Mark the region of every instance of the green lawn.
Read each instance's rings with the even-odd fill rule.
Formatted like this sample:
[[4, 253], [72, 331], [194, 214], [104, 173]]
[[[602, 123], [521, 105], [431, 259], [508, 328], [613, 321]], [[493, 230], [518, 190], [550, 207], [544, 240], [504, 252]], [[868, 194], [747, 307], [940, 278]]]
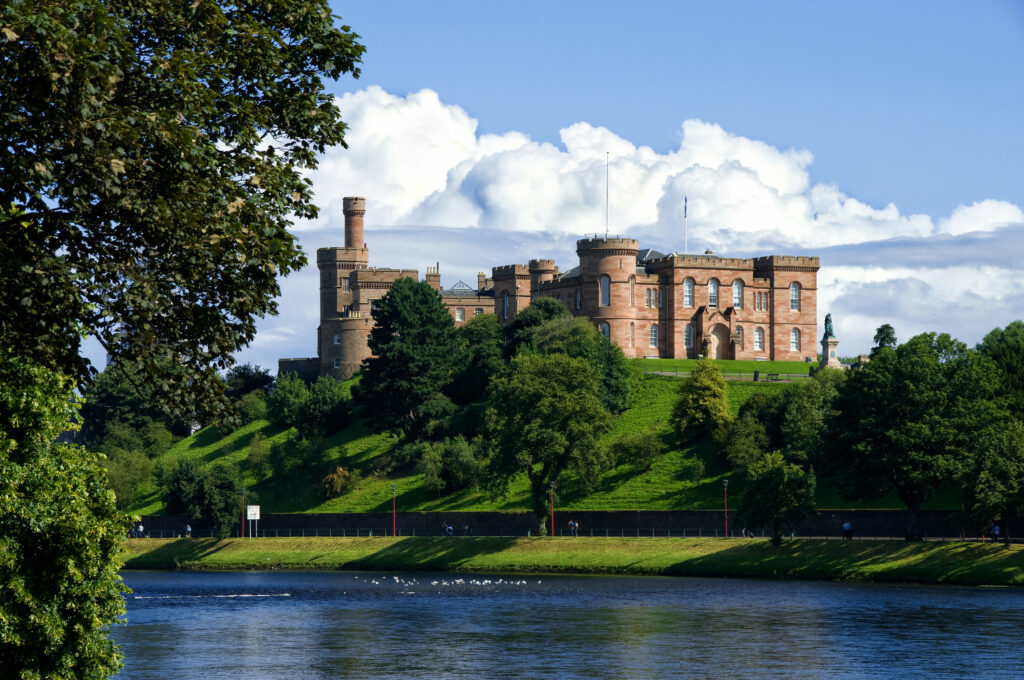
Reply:
[[[809, 376], [809, 367], [817, 365], [798, 361], [764, 361], [742, 360], [713, 360], [712, 363], [716, 365], [727, 379], [733, 377], [749, 377], [757, 370], [761, 375], [774, 374], [803, 378]], [[677, 372], [683, 374], [689, 373], [696, 361], [691, 359], [634, 359], [640, 366], [644, 372]]]

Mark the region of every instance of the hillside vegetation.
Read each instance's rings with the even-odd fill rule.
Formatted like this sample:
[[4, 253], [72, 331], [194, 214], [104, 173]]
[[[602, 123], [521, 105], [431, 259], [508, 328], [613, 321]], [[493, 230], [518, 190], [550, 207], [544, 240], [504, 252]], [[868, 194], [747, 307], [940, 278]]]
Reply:
[[[281, 430], [262, 418], [229, 432], [210, 426], [180, 441], [156, 459], [156, 466], [171, 469], [182, 459], [194, 459], [204, 464], [222, 463], [238, 466], [250, 500], [255, 497], [264, 512], [366, 512], [391, 510], [391, 484], [395, 484], [399, 511], [493, 511], [528, 510], [528, 486], [524, 477], [515, 481], [505, 497], [495, 500], [482, 490], [472, 488], [438, 496], [424, 484], [424, 475], [416, 469], [381, 471], [382, 460], [398, 443], [391, 435], [373, 433], [354, 407], [355, 415], [345, 428], [315, 443], [317, 451], [304, 453], [314, 464], [301, 466], [285, 474], [271, 465], [267, 476], [259, 479], [250, 462], [250, 447], [257, 437], [264, 437], [274, 456], [293, 457], [301, 445], [293, 429]], [[682, 380], [676, 377], [644, 374], [633, 405], [615, 418], [612, 429], [601, 438], [601, 446], [610, 446], [625, 434], [648, 432], [654, 434], [666, 448], [645, 471], [628, 462], [605, 471], [595, 492], [583, 494], [571, 479], [556, 490], [558, 506], [567, 510], [677, 510], [721, 508], [722, 478], [730, 475], [730, 503], [743, 493], [742, 480], [732, 475], [707, 438], [685, 447], [676, 446], [668, 418]], [[777, 393], [790, 387], [785, 383], [728, 382], [728, 401], [733, 416], [751, 395]], [[324, 501], [318, 487], [326, 471], [340, 465], [358, 473], [358, 479], [346, 493]], [[841, 499], [837, 491], [823, 479], [816, 493], [819, 507], [899, 507], [898, 501], [892, 497], [855, 505]], [[134, 514], [161, 514], [164, 510], [158, 489], [152, 484], [143, 488], [128, 509]], [[784, 372], [791, 367], [772, 365], [792, 362], [758, 362], [760, 370]], [[703, 475], [696, 476], [697, 460], [703, 465]], [[646, 371], [653, 360], [638, 360]], [[733, 362], [721, 362], [724, 369]]]

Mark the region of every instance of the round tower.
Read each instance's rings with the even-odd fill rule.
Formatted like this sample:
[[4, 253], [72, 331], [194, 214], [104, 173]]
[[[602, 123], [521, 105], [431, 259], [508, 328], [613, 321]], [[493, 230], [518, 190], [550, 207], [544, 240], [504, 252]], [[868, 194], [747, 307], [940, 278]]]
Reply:
[[557, 271], [554, 260], [548, 259], [533, 259], [529, 261], [529, 268], [532, 296], [537, 294], [541, 283], [552, 281]]
[[343, 209], [345, 224], [345, 248], [362, 248], [365, 246], [363, 229], [363, 222], [365, 211], [365, 198], [361, 197], [345, 197], [343, 200]]

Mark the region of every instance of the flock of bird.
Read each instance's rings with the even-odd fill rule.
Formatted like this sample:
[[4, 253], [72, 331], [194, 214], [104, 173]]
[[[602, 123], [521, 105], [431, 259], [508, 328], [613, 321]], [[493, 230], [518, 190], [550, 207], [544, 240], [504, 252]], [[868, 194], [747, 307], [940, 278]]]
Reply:
[[[464, 585], [477, 586], [523, 586], [528, 585], [528, 581], [523, 579], [507, 580], [500, 578], [494, 580], [490, 579], [480, 579], [472, 578], [467, 580], [462, 578], [449, 580], [445, 579], [437, 580], [433, 580], [429, 582], [431, 586], [460, 586]], [[419, 585], [419, 581], [414, 578], [406, 580], [396, 575], [392, 577], [395, 583], [402, 586], [414, 586]], [[373, 585], [380, 585], [383, 581], [370, 577], [371, 578], [363, 577], [364, 582], [368, 582]], [[355, 576], [355, 580], [360, 580], [360, 576]], [[542, 582], [538, 579], [535, 583], [539, 584]], [[387, 578], [382, 580], [386, 582]]]

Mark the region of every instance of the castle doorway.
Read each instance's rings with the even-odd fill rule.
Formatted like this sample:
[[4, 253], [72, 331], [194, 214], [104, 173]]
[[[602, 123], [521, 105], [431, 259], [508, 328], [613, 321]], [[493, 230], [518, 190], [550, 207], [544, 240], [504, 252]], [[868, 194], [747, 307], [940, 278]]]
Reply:
[[708, 357], [712, 359], [727, 359], [731, 358], [729, 329], [723, 324], [715, 324], [712, 328], [709, 337]]

